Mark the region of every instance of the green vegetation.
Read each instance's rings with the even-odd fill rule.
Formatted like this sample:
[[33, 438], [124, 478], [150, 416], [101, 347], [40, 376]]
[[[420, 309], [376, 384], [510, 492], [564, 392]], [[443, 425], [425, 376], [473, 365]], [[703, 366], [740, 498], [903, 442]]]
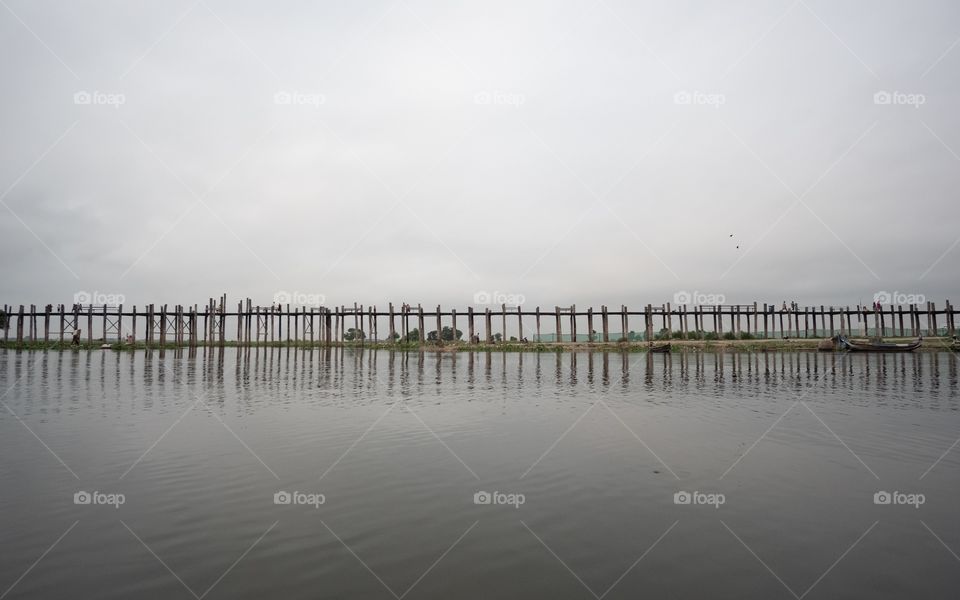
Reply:
[[343, 335], [344, 340], [349, 342], [356, 341], [361, 341], [367, 338], [363, 330], [353, 328], [349, 328]]
[[[463, 332], [458, 329], [454, 332], [450, 326], [443, 326], [441, 330], [440, 337], [440, 341], [453, 341], [462, 339]], [[427, 341], [437, 341], [437, 330], [432, 330], [427, 335]]]

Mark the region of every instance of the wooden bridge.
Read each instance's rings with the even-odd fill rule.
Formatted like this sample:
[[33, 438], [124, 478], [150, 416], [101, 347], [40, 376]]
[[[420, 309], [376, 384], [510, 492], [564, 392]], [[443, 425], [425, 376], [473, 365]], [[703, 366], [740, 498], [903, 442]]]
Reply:
[[[838, 333], [852, 335], [917, 336], [956, 335], [955, 308], [948, 299], [941, 309], [929, 301], [924, 304], [842, 307], [829, 306], [779, 307], [769, 304], [675, 306], [646, 304], [639, 309], [600, 307], [555, 306], [551, 309], [498, 306], [460, 310], [389, 304], [386, 310], [373, 306], [308, 307], [284, 305], [255, 306], [249, 298], [228, 309], [226, 294], [216, 299], [210, 298], [205, 306], [162, 305], [132, 306], [89, 305], [4, 306], [3, 342], [9, 345], [12, 330], [15, 342], [69, 342], [78, 329], [87, 342], [142, 342], [148, 345], [187, 347], [233, 343], [244, 345], [289, 342], [320, 345], [379, 342], [426, 342], [425, 332], [431, 327], [439, 339], [445, 325], [455, 332], [466, 323], [466, 342], [525, 341], [528, 334], [537, 343], [549, 337], [553, 343], [585, 342], [610, 343], [668, 338], [693, 339], [712, 338], [792, 338], [825, 337]], [[508, 325], [516, 324], [515, 335], [508, 338]], [[541, 330], [545, 323], [553, 331], [545, 336]], [[642, 333], [633, 333], [629, 327], [638, 325]], [[619, 327], [619, 332], [611, 329], [611, 321]], [[381, 324], [387, 326], [381, 339]]]

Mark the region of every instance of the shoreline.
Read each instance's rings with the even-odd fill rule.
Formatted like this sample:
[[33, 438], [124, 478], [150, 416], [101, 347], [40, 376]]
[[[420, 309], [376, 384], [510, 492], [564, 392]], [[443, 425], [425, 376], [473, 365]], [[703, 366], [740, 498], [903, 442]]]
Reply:
[[[20, 343], [0, 341], [0, 349], [49, 351], [96, 350], [134, 351], [139, 350], [180, 350], [226, 348], [256, 349], [265, 348], [294, 348], [307, 350], [354, 349], [385, 350], [411, 352], [525, 352], [551, 353], [584, 352], [641, 353], [650, 351], [649, 343], [596, 342], [524, 343], [517, 342], [469, 344], [465, 342], [425, 343], [352, 342], [316, 343], [289, 340], [284, 342], [238, 343], [234, 341], [210, 344], [198, 343], [192, 347], [179, 344], [149, 344], [139, 341], [133, 344], [123, 343], [83, 342], [75, 346], [68, 342], [25, 341]], [[748, 352], [791, 351], [818, 351], [818, 344], [825, 338], [793, 338], [789, 339], [711, 340], [664, 340], [654, 342], [653, 347], [669, 344], [672, 353], [722, 351], [726, 350]], [[951, 337], [924, 338], [924, 344], [915, 352], [954, 352]], [[916, 338], [889, 337], [885, 341], [896, 342], [912, 341]]]

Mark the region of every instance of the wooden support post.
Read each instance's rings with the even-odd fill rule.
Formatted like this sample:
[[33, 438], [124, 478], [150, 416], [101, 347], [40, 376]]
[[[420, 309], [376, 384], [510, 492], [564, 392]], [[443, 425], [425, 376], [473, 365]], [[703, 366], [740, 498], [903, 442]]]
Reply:
[[602, 340], [605, 344], [609, 342], [609, 334], [608, 311], [607, 306], [603, 305], [601, 308], [602, 332]]
[[442, 332], [441, 313], [441, 306], [437, 304], [436, 317], [436, 325], [437, 339], [438, 343], [442, 341], [441, 332]]
[[653, 324], [652, 305], [648, 304], [645, 308], [645, 341], [652, 342], [653, 338]]
[[491, 310], [488, 306], [485, 310], [485, 325], [486, 333], [485, 335], [486, 343], [489, 344], [493, 342], [492, 325], [492, 314]]
[[390, 342], [394, 344], [397, 340], [395, 322], [394, 304], [391, 301], [388, 305], [389, 322], [388, 324], [389, 326]]
[[929, 311], [931, 327], [930, 336], [939, 336], [937, 321], [936, 309], [934, 301], [929, 301]]
[[629, 321], [628, 308], [626, 305], [622, 305], [622, 309], [623, 331], [623, 337], [629, 339]]
[[225, 344], [226, 318], [226, 311], [227, 299], [226, 294], [223, 294], [220, 304], [220, 316], [219, 339], [219, 344], [222, 348]]
[[20, 305], [19, 308], [17, 324], [16, 335], [16, 340], [18, 345], [23, 344], [23, 329], [24, 309], [24, 305]]
[[520, 305], [517, 306], [518, 328], [518, 339], [521, 343], [524, 340], [523, 333], [522, 310]]
[[87, 340], [88, 344], [91, 344], [93, 340], [93, 335], [92, 331], [93, 325], [93, 308], [92, 304], [88, 304], [87, 313]]
[[538, 305], [535, 310], [536, 332], [536, 338], [537, 343], [541, 343], [542, 340], [541, 335], [541, 321], [540, 308]]
[[950, 303], [949, 299], [946, 299], [944, 305], [944, 310], [946, 333], [947, 336], [952, 338], [955, 334], [954, 332], [955, 330], [953, 323], [952, 312], [952, 306]]
[[561, 318], [560, 307], [556, 305], [555, 309], [556, 331], [556, 343], [562, 343], [562, 331]]
[[575, 344], [577, 341], [577, 334], [576, 311], [576, 306], [572, 304], [570, 309], [571, 327], [571, 341]]
[[48, 304], [45, 308], [44, 321], [44, 342], [47, 343], [49, 342], [49, 337], [50, 317], [52, 309], [52, 305]]
[[475, 327], [474, 310], [472, 306], [470, 306], [467, 313], [468, 323], [468, 327], [469, 343], [473, 345], [475, 338]]
[[166, 344], [166, 335], [167, 309], [167, 305], [165, 304], [161, 306], [160, 315], [160, 322], [159, 343], [162, 348]]
[[426, 340], [426, 335], [424, 321], [424, 314], [423, 310], [422, 305], [418, 304], [418, 316], [419, 342], [422, 343]]
[[594, 338], [593, 315], [593, 311], [592, 306], [587, 309], [587, 317], [588, 337], [588, 341], [592, 343], [596, 340]]

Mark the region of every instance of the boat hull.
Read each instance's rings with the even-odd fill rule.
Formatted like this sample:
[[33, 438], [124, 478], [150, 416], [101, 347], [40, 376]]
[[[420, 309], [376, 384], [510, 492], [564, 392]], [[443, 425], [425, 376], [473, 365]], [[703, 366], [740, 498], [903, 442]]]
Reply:
[[840, 337], [840, 345], [847, 350], [853, 352], [911, 352], [922, 346], [922, 339], [909, 343], [898, 344], [894, 343], [882, 343], [872, 342], [854, 341], [844, 337]]

